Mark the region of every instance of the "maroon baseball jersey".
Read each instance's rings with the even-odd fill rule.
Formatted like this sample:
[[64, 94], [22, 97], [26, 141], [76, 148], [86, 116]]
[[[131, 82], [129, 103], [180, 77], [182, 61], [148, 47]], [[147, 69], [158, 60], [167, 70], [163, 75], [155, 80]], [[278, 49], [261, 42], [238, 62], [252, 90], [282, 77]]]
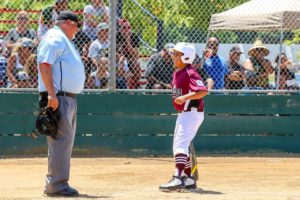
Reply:
[[188, 94], [189, 93], [203, 90], [206, 91], [207, 89], [202, 80], [202, 79], [196, 70], [192, 65], [189, 65], [183, 69], [179, 70], [179, 69], [175, 70], [173, 74], [172, 89], [172, 100], [174, 107], [177, 111], [184, 111], [189, 110], [193, 107], [198, 108], [199, 111], [203, 111], [204, 107], [204, 103], [202, 99], [191, 100], [187, 100], [186, 102], [181, 105], [175, 103], [174, 101], [177, 97]]

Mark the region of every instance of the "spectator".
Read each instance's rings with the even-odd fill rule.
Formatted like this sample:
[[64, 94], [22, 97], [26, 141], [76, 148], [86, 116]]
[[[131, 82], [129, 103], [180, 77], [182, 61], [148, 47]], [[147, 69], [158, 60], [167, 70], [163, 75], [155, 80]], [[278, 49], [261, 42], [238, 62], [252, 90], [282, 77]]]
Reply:
[[203, 69], [202, 64], [202, 60], [197, 53], [194, 61], [193, 64], [193, 65], [199, 74], [200, 76], [203, 80], [208, 90], [214, 89], [213, 88], [214, 82], [213, 80], [205, 70]]
[[89, 49], [89, 46], [92, 41], [88, 36], [86, 33], [79, 29], [78, 28], [78, 32], [76, 34], [74, 39], [72, 40], [77, 50], [78, 50], [81, 56], [83, 53], [84, 48], [88, 47]]
[[118, 21], [118, 30], [119, 28], [117, 35], [117, 46], [121, 47], [122, 51], [122, 53], [125, 57], [128, 62], [128, 66], [130, 71], [132, 75], [128, 84], [129, 88], [132, 89], [136, 89], [140, 87], [141, 71], [140, 65], [138, 61], [139, 56], [139, 52], [138, 49], [140, 44], [140, 40], [138, 36], [134, 33], [132, 32], [130, 23], [126, 19], [122, 19]]
[[[93, 64], [92, 58], [88, 57], [88, 51], [92, 41], [91, 40], [82, 30], [78, 30], [78, 31], [76, 34], [74, 39], [72, 40], [76, 48], [80, 54], [81, 58], [85, 68], [85, 74], [87, 78], [93, 70], [94, 71], [96, 68]], [[85, 85], [86, 87], [87, 80], [86, 78]]]
[[146, 88], [149, 89], [171, 89], [172, 75], [174, 71], [174, 67], [171, 55], [171, 53], [168, 49], [174, 48], [175, 45], [171, 43], [167, 43], [161, 51], [151, 56], [147, 64], [146, 79], [147, 77], [147, 84]]
[[[81, 57], [81, 58], [83, 62], [85, 70], [85, 74], [87, 78], [91, 72], [95, 70], [96, 70], [96, 66], [93, 62], [93, 59], [89, 57], [88, 56], [89, 48], [91, 44], [91, 42], [86, 43], [83, 47]], [[85, 81], [85, 86], [86, 88], [87, 79]]]
[[57, 17], [60, 12], [68, 9], [68, 0], [55, 0], [55, 4], [47, 7], [44, 10], [43, 8], [42, 14], [39, 20], [39, 24], [37, 33], [39, 41], [45, 35], [48, 30], [52, 28]]
[[225, 77], [225, 88], [228, 89], [242, 89], [244, 86], [245, 88], [245, 82], [244, 82], [246, 79], [244, 71], [244, 67], [239, 63], [241, 54], [243, 54], [240, 49], [239, 46], [233, 46], [230, 50], [229, 55], [229, 59], [227, 62], [227, 64], [229, 72]]
[[7, 77], [6, 73], [7, 61], [6, 57], [3, 54], [3, 50], [1, 46], [0, 48], [0, 86], [1, 88], [6, 87], [7, 83]]
[[99, 23], [108, 23], [109, 17], [109, 9], [102, 0], [91, 0], [91, 4], [84, 7], [83, 16], [84, 14], [83, 30], [90, 38], [92, 40], [96, 40], [97, 36], [97, 30], [96, 28]]
[[246, 60], [244, 66], [245, 70], [247, 70], [246, 74], [247, 78], [247, 86], [251, 88], [268, 89], [269, 87], [269, 79], [268, 75], [272, 73], [274, 71], [271, 63], [268, 59], [264, 58], [269, 54], [269, 50], [264, 46], [260, 40], [257, 40], [254, 44], [252, 48], [248, 51], [248, 56], [249, 54], [250, 58]]
[[5, 52], [6, 54], [6, 43], [5, 39], [1, 36], [0, 37], [0, 46], [2, 50], [2, 56], [6, 57]]
[[[294, 73], [288, 68], [293, 67], [293, 65], [292, 61], [288, 60], [286, 55], [285, 53], [281, 53], [281, 59], [280, 70], [279, 89], [282, 90], [295, 89], [299, 89], [297, 82], [295, 78], [295, 73]], [[279, 55], [277, 55], [275, 59], [275, 63], [277, 64], [278, 67], [279, 61]], [[278, 71], [276, 68], [275, 73], [275, 80], [277, 80], [277, 77]]]
[[206, 48], [208, 48], [204, 51], [210, 51], [212, 52], [210, 56], [208, 57], [204, 63], [204, 69], [214, 81], [214, 89], [224, 89], [225, 83], [224, 79], [226, 74], [228, 73], [228, 71], [226, 63], [222, 57], [218, 55], [218, 51], [219, 43], [218, 39], [214, 37], [212, 37], [208, 39], [208, 40]]
[[31, 29], [28, 28], [29, 23], [29, 19], [28, 15], [26, 11], [21, 11], [19, 12], [18, 12], [16, 20], [17, 23], [16, 28], [12, 28], [8, 33], [5, 38], [7, 47], [9, 50], [9, 51], [13, 48], [15, 43], [21, 38], [28, 38], [33, 40], [36, 36], [36, 34], [35, 30]]
[[99, 57], [108, 57], [109, 40], [108, 29], [109, 28], [107, 23], [100, 23], [97, 27], [97, 39], [91, 43], [89, 50], [88, 57], [92, 58], [95, 65], [97, 65], [95, 59]]
[[128, 86], [127, 83], [131, 75], [128, 67], [128, 63], [120, 48], [119, 49], [118, 47], [116, 56], [117, 62], [116, 68], [117, 66], [116, 73], [116, 88], [119, 89], [127, 89]]
[[20, 71], [18, 74], [19, 79], [21, 80], [20, 83], [20, 87], [25, 88], [37, 88], [38, 82], [38, 75], [37, 62], [37, 58], [36, 54], [31, 54], [31, 55], [26, 61], [23, 71]]
[[92, 72], [88, 78], [87, 83], [88, 88], [97, 89], [106, 89], [108, 85], [109, 72], [108, 71], [108, 59], [107, 57], [104, 57], [96, 59], [96, 63], [97, 69], [96, 71]]
[[10, 86], [15, 88], [19, 87], [23, 85], [23, 81], [20, 79], [23, 77], [19, 77], [19, 72], [23, 70], [26, 62], [27, 58], [31, 56], [34, 45], [32, 40], [27, 38], [21, 38], [21, 39], [16, 45], [13, 50], [11, 55], [8, 60], [7, 69], [7, 74]]
[[[87, 86], [90, 88], [94, 88], [103, 89], [107, 88], [108, 80], [110, 76], [110, 75], [108, 71], [108, 57], [98, 57], [97, 59], [96, 57], [97, 70], [91, 73], [87, 82]], [[127, 89], [127, 82], [128, 78], [130, 75], [129, 71], [128, 64], [124, 56], [124, 54], [123, 56], [119, 50], [118, 50], [116, 55], [117, 63], [116, 68], [117, 66], [116, 73], [116, 88], [119, 89]]]

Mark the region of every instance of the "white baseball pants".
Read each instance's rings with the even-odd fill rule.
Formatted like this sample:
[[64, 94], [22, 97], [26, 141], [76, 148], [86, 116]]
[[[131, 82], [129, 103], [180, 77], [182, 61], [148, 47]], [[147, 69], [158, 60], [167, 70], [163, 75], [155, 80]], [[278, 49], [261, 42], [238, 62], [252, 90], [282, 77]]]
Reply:
[[185, 112], [179, 113], [176, 122], [173, 141], [173, 152], [174, 156], [177, 154], [184, 154], [189, 155], [189, 146], [191, 142], [195, 136], [198, 130], [204, 119], [204, 112], [197, 112], [197, 110], [192, 108], [192, 110], [188, 112]]

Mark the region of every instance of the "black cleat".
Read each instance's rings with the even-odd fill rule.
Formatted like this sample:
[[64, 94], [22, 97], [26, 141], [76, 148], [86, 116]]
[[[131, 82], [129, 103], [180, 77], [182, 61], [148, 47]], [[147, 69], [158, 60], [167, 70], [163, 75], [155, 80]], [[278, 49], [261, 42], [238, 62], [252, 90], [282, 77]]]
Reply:
[[64, 196], [65, 197], [72, 197], [79, 196], [79, 192], [75, 189], [69, 186], [69, 187], [66, 188], [60, 191], [53, 193], [47, 193], [46, 191], [44, 192], [47, 196], [54, 197]]

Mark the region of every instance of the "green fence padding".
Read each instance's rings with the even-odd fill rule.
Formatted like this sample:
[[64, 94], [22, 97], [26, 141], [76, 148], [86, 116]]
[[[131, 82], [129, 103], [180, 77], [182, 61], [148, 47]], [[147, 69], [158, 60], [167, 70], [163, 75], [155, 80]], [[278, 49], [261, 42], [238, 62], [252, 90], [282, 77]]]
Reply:
[[300, 95], [294, 94], [296, 95], [265, 95], [261, 94], [253, 95], [255, 94], [243, 95], [233, 95], [235, 94], [229, 95], [219, 94], [217, 95], [210, 95], [205, 97], [205, 111], [208, 113], [219, 113], [242, 114], [281, 114], [296, 115], [300, 115]]
[[115, 135], [130, 134], [172, 134], [174, 129], [176, 119], [177, 115], [163, 115], [127, 114], [94, 114], [90, 115], [86, 114], [79, 114], [77, 120], [77, 133], [104, 134], [117, 134]]
[[86, 94], [78, 96], [78, 112], [81, 113], [143, 113], [174, 113], [174, 110], [171, 104], [171, 95], [155, 94], [139, 94], [121, 93], [117, 94], [105, 93], [100, 94]]
[[[97, 94], [82, 94], [77, 97], [78, 105], [77, 134], [74, 148], [77, 153], [84, 154], [95, 153], [112, 154], [120, 152], [138, 154], [171, 154], [172, 136], [177, 115], [171, 103], [171, 94], [128, 93], [122, 92], [118, 93], [104, 92]], [[299, 139], [300, 135], [300, 95], [234, 95], [214, 95], [205, 96], [205, 119], [194, 142], [197, 150], [211, 152], [234, 152], [269, 150], [300, 153]], [[27, 135], [34, 129], [35, 119], [34, 113], [38, 110], [38, 95], [25, 93], [0, 93], [0, 155], [37, 153], [46, 152], [46, 137], [40, 136], [35, 140]]]
[[[140, 156], [159, 155], [172, 155], [172, 136], [166, 136], [162, 137], [154, 136], [117, 136], [113, 137], [109, 136], [105, 137], [93, 136], [77, 136], [75, 138], [74, 149], [73, 154], [82, 155], [93, 155], [97, 156], [122, 155]], [[222, 153], [233, 154], [237, 154], [243, 152], [275, 153], [286, 152], [300, 153], [299, 138], [271, 136], [267, 137], [256, 137], [246, 136], [242, 137], [232, 136], [205, 136], [197, 135], [193, 142], [199, 157], [203, 153], [218, 154]], [[26, 154], [47, 156], [47, 143], [45, 137], [38, 137], [37, 139], [33, 139], [30, 137], [20, 137], [8, 136], [6, 137], [0, 137], [0, 156], [9, 155], [24, 155]]]
[[17, 112], [15, 113], [10, 113], [0, 114], [0, 123], [1, 125], [0, 134], [21, 134], [28, 133], [35, 129], [34, 125], [35, 123], [35, 116], [33, 112], [29, 113], [25, 112], [26, 113], [21, 112]]
[[217, 115], [205, 116], [205, 120], [199, 130], [200, 134], [207, 134], [230, 135], [235, 135], [240, 134], [244, 135], [248, 134], [257, 135], [266, 135], [264, 136], [273, 135], [291, 135], [300, 136], [300, 116], [275, 116], [277, 115], [269, 116], [255, 116], [251, 115], [249, 116], [241, 115], [243, 116], [234, 115], [236, 116], [228, 115], [222, 115], [221, 114]]
[[33, 113], [35, 109], [36, 111], [38, 108], [38, 96], [37, 94], [23, 93], [0, 93], [0, 114], [13, 113], [22, 113], [26, 112]]

